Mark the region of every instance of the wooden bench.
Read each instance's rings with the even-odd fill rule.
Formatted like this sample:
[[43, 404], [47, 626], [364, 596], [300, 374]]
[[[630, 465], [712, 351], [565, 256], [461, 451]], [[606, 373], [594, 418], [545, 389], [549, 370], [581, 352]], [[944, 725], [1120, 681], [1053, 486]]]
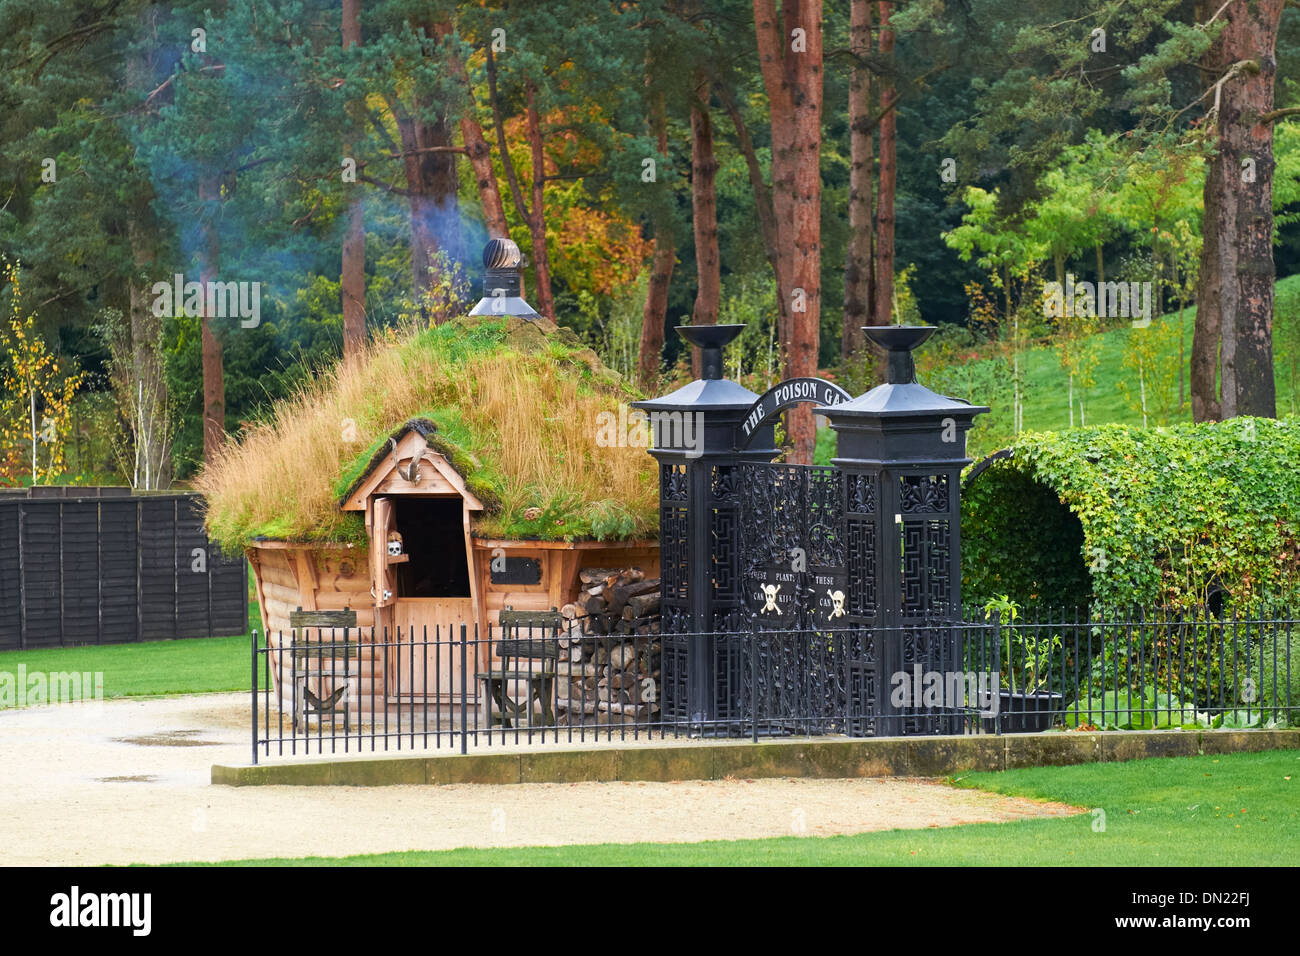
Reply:
[[[540, 712], [541, 727], [554, 727], [556, 722], [553, 700], [559, 650], [558, 633], [564, 622], [561, 614], [554, 607], [550, 612], [514, 611], [509, 606], [498, 614], [503, 636], [493, 646], [500, 659], [491, 661], [489, 670], [477, 673], [476, 677], [482, 686], [482, 702], [488, 728], [500, 725], [505, 728], [526, 724], [533, 727], [534, 704]], [[511, 661], [539, 661], [539, 667], [511, 667]], [[521, 694], [510, 686], [526, 686], [526, 693]]]
[[[293, 726], [296, 730], [301, 720], [304, 724], [309, 715], [343, 714], [345, 734], [350, 731], [350, 698], [349, 689], [352, 676], [352, 662], [361, 660], [359, 641], [347, 641], [347, 630], [356, 627], [356, 612], [350, 609], [339, 611], [305, 611], [300, 607], [289, 615], [293, 634], [290, 650], [290, 672], [293, 676]], [[344, 629], [343, 642], [337, 641], [331, 633], [331, 640], [300, 640], [300, 632], [308, 628], [323, 629]], [[313, 680], [318, 684], [319, 695], [310, 687]], [[327, 692], [325, 684], [328, 677], [331, 685]]]

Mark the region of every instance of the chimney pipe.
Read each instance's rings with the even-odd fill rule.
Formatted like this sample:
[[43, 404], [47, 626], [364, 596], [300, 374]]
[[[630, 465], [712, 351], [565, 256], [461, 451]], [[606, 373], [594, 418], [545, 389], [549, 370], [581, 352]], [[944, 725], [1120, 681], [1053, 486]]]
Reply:
[[483, 296], [469, 314], [473, 316], [484, 315], [511, 316], [534, 320], [541, 316], [520, 296], [521, 286], [519, 272], [522, 256], [516, 243], [509, 239], [492, 239], [485, 246], [483, 252]]

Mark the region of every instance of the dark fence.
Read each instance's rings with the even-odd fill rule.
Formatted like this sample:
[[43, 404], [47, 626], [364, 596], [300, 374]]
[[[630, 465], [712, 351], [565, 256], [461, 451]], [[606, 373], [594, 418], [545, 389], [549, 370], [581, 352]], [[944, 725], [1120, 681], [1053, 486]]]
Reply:
[[[1170, 614], [1081, 618], [1047, 615], [1004, 622], [981, 614], [964, 620], [875, 629], [764, 631], [703, 635], [728, 650], [729, 665], [719, 676], [714, 720], [685, 721], [663, 699], [676, 693], [661, 635], [595, 636], [492, 630], [481, 636], [469, 628], [391, 632], [371, 629], [306, 629], [252, 642], [252, 757], [433, 748], [459, 749], [505, 744], [702, 736], [750, 738], [798, 735], [891, 736], [910, 734], [992, 734], [1059, 729], [1246, 728], [1300, 726], [1300, 630], [1289, 613], [1240, 620]], [[876, 671], [882, 641], [901, 641], [903, 669], [887, 676]]]
[[29, 648], [242, 634], [247, 631], [247, 566], [243, 556], [228, 558], [205, 536], [201, 496], [190, 494], [130, 494], [130, 489], [38, 488], [0, 493], [0, 649]]

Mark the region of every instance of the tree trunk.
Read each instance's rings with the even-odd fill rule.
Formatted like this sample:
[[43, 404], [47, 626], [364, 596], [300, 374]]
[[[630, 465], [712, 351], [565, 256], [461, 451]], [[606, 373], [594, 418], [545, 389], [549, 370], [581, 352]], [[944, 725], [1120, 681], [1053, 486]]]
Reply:
[[[363, 209], [356, 183], [346, 184], [352, 194], [350, 198], [342, 247], [340, 280], [343, 324], [343, 353], [345, 358], [359, 354], [366, 344], [365, 289], [365, 234]], [[360, 11], [360, 0], [342, 0], [342, 46], [344, 50], [361, 44]], [[344, 144], [344, 155], [353, 155], [353, 144]]]
[[[666, 209], [657, 208], [654, 218], [654, 253], [644, 309], [638, 360], [638, 380], [644, 388], [650, 388], [658, 376], [662, 362], [669, 288], [675, 263], [676, 252], [671, 218]], [[666, 159], [668, 151], [665, 95], [660, 92], [654, 96], [651, 117], [651, 131], [656, 136], [659, 159]]]
[[[795, 111], [792, 159], [794, 163], [793, 228], [794, 249], [792, 275], [794, 289], [804, 289], [805, 310], [792, 313], [792, 355], [788, 364], [792, 375], [815, 377], [818, 371], [821, 294], [820, 283], [820, 226], [821, 192], [820, 153], [822, 106], [822, 0], [806, 0], [797, 4], [786, 0], [785, 16], [787, 37], [800, 27], [806, 31], [807, 53], [794, 53], [791, 58]], [[811, 404], [801, 403], [787, 415], [787, 427], [793, 447], [791, 461], [811, 465], [816, 441], [815, 424]]]
[[[130, 414], [133, 439], [133, 487], [156, 491], [170, 487], [173, 473], [171, 457], [172, 425], [162, 341], [163, 319], [153, 313], [150, 291], [149, 271], [158, 260], [157, 224], [150, 212], [154, 193], [151, 187], [143, 187], [128, 207], [127, 231], [134, 268], [126, 283], [132, 370], [118, 369], [115, 376], [126, 380], [125, 393], [119, 401], [119, 413]], [[147, 90], [151, 79], [149, 59], [144, 53], [128, 58], [126, 69], [127, 86], [134, 91]]]
[[502, 200], [492, 164], [490, 151], [478, 120], [470, 115], [460, 120], [462, 136], [475, 176], [476, 185], [483, 208], [485, 228], [489, 238], [508, 238], [508, 228]]
[[[865, 64], [856, 59], [851, 71], [848, 96], [850, 139], [849, 205], [849, 240], [846, 266], [841, 345], [841, 362], [846, 368], [866, 343], [860, 326], [873, 324], [874, 268], [873, 188], [874, 170], [873, 128], [870, 113], [870, 70]], [[872, 16], [870, 0], [852, 0], [850, 20], [850, 50], [855, 59], [870, 56]]]
[[397, 120], [404, 157], [404, 169], [410, 207], [413, 289], [417, 301], [422, 300], [434, 285], [435, 255], [443, 247], [454, 260], [458, 257], [459, 212], [455, 189], [456, 181], [453, 154], [425, 151], [426, 147], [448, 147], [452, 145], [449, 123], [444, 116], [432, 122], [425, 122], [408, 115]]
[[492, 162], [490, 149], [477, 116], [474, 94], [464, 64], [455, 58], [448, 58], [448, 69], [454, 75], [464, 91], [465, 102], [459, 124], [463, 143], [475, 177], [475, 182], [483, 209], [485, 228], [489, 238], [508, 238], [508, 228], [501, 195]]
[[546, 245], [547, 232], [544, 213], [545, 160], [539, 114], [536, 108], [536, 86], [530, 83], [527, 89], [526, 108], [527, 129], [530, 148], [532, 171], [532, 214], [529, 219], [529, 225], [533, 255], [533, 262], [537, 288], [537, 310], [552, 322], [555, 318], [549, 266], [549, 258]]
[[790, 296], [788, 286], [784, 285], [779, 250], [780, 243], [776, 221], [771, 187], [765, 182], [754, 145], [743, 117], [729, 89], [720, 82], [718, 91], [734, 127], [738, 145], [745, 162], [755, 202], [756, 213], [763, 239], [765, 255], [772, 270], [776, 287], [778, 337], [781, 330], [788, 328], [790, 315]]
[[[822, 91], [822, 5], [820, 0], [784, 0], [782, 30], [777, 24], [773, 0], [753, 0], [760, 59], [770, 104], [773, 150], [773, 187], [774, 209], [780, 239], [779, 258], [787, 275], [792, 304], [787, 335], [785, 374], [789, 377], [817, 375], [821, 297], [820, 284], [820, 146]], [[792, 446], [789, 460], [795, 463], [811, 463], [816, 437], [811, 406], [805, 403], [795, 407], [787, 414], [787, 434]]]
[[171, 482], [170, 442], [171, 436], [168, 394], [161, 350], [162, 320], [153, 314], [145, 272], [155, 262], [155, 250], [151, 239], [152, 233], [143, 220], [144, 210], [137, 209], [127, 225], [136, 270], [129, 284], [130, 334], [134, 389], [132, 404], [135, 470], [134, 486], [147, 490], [167, 488]]
[[1222, 275], [1219, 268], [1219, 238], [1221, 230], [1217, 221], [1225, 206], [1220, 200], [1223, 173], [1218, 162], [1212, 158], [1207, 164], [1203, 195], [1204, 209], [1203, 240], [1197, 290], [1190, 370], [1190, 389], [1193, 421], [1220, 421], [1222, 416], [1218, 385], [1221, 316]]
[[216, 208], [208, 208], [207, 203], [220, 203], [220, 179], [215, 175], [202, 179], [199, 186], [199, 198], [205, 205], [202, 215], [200, 257], [200, 286], [204, 291], [201, 325], [201, 344], [203, 379], [203, 432], [204, 464], [212, 465], [226, 440], [225, 421], [224, 378], [222, 346], [213, 329], [206, 307], [207, 301], [206, 290], [217, 277], [220, 250], [215, 221], [217, 213]]
[[[773, 221], [776, 228], [775, 264], [778, 292], [786, 301], [778, 314], [777, 340], [783, 363], [788, 369], [794, 308], [793, 249], [790, 241], [793, 221], [793, 136], [794, 116], [793, 89], [786, 60], [787, 35], [777, 15], [774, 0], [753, 0], [753, 5], [761, 70], [768, 96], [771, 137], [771, 164]], [[786, 15], [797, 10], [797, 0], [787, 0]]]
[[1184, 316], [1185, 306], [1185, 276], [1180, 274], [1178, 266], [1178, 259], [1176, 251], [1171, 248], [1169, 261], [1171, 280], [1177, 296], [1178, 306], [1179, 356], [1178, 366], [1179, 382], [1179, 392], [1178, 409], [1180, 413], [1184, 407], [1186, 399], [1186, 372], [1185, 365], [1186, 361]]
[[[720, 264], [715, 183], [718, 165], [715, 159], [711, 118], [709, 114], [710, 83], [702, 70], [696, 76], [695, 98], [691, 115], [692, 141], [692, 205], [698, 287], [692, 317], [692, 325], [716, 324], [720, 303]], [[699, 350], [692, 350], [692, 366], [695, 379], [701, 376]]]
[[[427, 308], [424, 300], [433, 286], [437, 251], [444, 250], [453, 263], [462, 259], [455, 151], [450, 120], [442, 104], [433, 102], [425, 93], [416, 93], [411, 111], [395, 110], [395, 120], [400, 136], [406, 185], [410, 208], [412, 269], [414, 297], [424, 314]], [[428, 37], [439, 41], [452, 30], [449, 22], [425, 23], [423, 29]], [[448, 316], [436, 317], [443, 322]]]
[[486, 49], [486, 62], [489, 84], [489, 94], [500, 154], [513, 201], [520, 215], [528, 225], [533, 253], [532, 260], [537, 286], [537, 299], [535, 307], [539, 313], [554, 322], [554, 309], [549, 270], [549, 259], [546, 247], [546, 227], [544, 215], [544, 193], [545, 159], [539, 116], [536, 107], [536, 85], [530, 82], [526, 85], [526, 127], [530, 150], [532, 174], [531, 208], [525, 198], [508, 148], [497, 89], [495, 61], [490, 46]]
[[880, 159], [875, 276], [876, 289], [875, 322], [890, 325], [893, 321], [894, 283], [894, 254], [897, 110], [893, 108], [896, 95], [893, 55], [896, 35], [889, 25], [892, 2], [882, 0], [878, 4], [880, 25], [879, 50], [885, 71], [881, 79]]
[[[1237, 415], [1276, 416], [1276, 400], [1273, 368], [1272, 321], [1275, 269], [1272, 254], [1272, 184], [1274, 171], [1272, 117], [1276, 61], [1273, 53], [1284, 0], [1235, 0], [1223, 8], [1224, 29], [1201, 61], [1207, 75], [1219, 78], [1207, 116], [1217, 134], [1217, 152], [1209, 159], [1203, 195], [1205, 214], [1191, 380], [1194, 420], [1224, 420]], [[1220, 390], [1216, 400], [1214, 381], [1216, 345]]]

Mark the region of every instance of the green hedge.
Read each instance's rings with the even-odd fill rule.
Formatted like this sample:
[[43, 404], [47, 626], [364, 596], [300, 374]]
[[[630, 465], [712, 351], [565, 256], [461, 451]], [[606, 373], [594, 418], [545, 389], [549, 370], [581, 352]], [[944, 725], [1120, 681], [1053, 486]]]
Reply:
[[1240, 418], [1222, 422], [1149, 429], [1112, 425], [1022, 435], [1012, 447], [1013, 457], [995, 462], [972, 481], [963, 496], [963, 596], [966, 604], [980, 604], [1002, 593], [1024, 604], [1129, 608], [1133, 606], [1187, 608], [1203, 605], [1212, 590], [1224, 589], [1228, 608], [1247, 613], [1266, 601], [1296, 606], [1300, 591], [1300, 420]]

